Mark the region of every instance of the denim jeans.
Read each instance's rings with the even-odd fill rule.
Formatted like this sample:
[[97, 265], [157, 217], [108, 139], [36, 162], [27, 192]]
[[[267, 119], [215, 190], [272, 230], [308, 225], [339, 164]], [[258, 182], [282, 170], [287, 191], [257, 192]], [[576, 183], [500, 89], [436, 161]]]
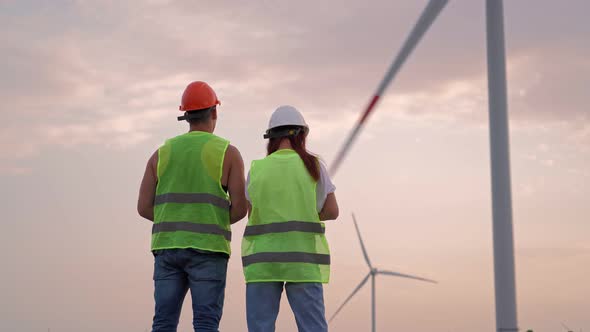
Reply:
[[196, 332], [217, 332], [222, 313], [226, 280], [226, 276], [228, 259], [227, 255], [191, 249], [167, 249], [154, 252], [155, 258], [154, 270], [155, 298], [155, 314], [153, 320], [152, 332], [176, 332], [183, 301], [189, 288], [191, 293], [193, 313], [193, 327]]
[[285, 287], [288, 300], [295, 317], [299, 332], [324, 332], [328, 331], [327, 324], [325, 317], [325, 312], [323, 296], [323, 287], [321, 283], [257, 282], [257, 283], [247, 283], [246, 299], [247, 309], [247, 322], [249, 332], [274, 332], [276, 319], [279, 312], [280, 300], [283, 289]]

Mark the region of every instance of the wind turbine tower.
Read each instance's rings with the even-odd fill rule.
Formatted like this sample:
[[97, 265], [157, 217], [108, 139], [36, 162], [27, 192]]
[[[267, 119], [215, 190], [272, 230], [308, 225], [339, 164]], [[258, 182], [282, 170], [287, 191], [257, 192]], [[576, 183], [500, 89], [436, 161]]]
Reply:
[[[511, 179], [510, 172], [510, 160], [506, 66], [506, 56], [504, 36], [504, 19], [503, 0], [485, 0], [488, 92], [488, 99], [492, 200], [493, 248], [494, 258], [494, 282], [497, 332], [518, 332], [515, 274]], [[382, 80], [373, 96], [338, 153], [330, 169], [332, 175], [336, 172], [372, 112], [412, 51], [448, 2], [448, 0], [430, 0]]]

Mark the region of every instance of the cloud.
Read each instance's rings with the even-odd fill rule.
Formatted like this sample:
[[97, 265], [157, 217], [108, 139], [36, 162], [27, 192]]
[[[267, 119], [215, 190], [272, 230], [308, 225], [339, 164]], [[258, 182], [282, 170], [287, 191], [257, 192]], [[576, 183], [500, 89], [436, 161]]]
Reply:
[[29, 167], [21, 167], [17, 166], [1, 165], [0, 163], [0, 176], [4, 175], [13, 176], [17, 176], [30, 174], [33, 170]]
[[528, 184], [517, 183], [515, 187], [517, 187], [515, 191], [517, 196], [522, 197], [529, 197], [533, 196], [536, 192], [536, 188], [532, 185]]
[[590, 171], [586, 170], [588, 169], [582, 169], [571, 168], [567, 169], [567, 172], [576, 176], [577, 177], [590, 178]]
[[[0, 113], [8, 117], [2, 124], [0, 151], [19, 159], [32, 157], [42, 149], [51, 146], [99, 145], [109, 147], [126, 148], [149, 140], [153, 128], [176, 107], [183, 88], [192, 79], [207, 80], [218, 91], [224, 107], [241, 110], [233, 120], [245, 123], [253, 113], [267, 112], [280, 104], [291, 103], [303, 109], [325, 139], [333, 133], [345, 130], [355, 121], [422, 8], [422, 4], [375, 1], [369, 6], [363, 2], [348, 0], [338, 4], [330, 3], [267, 1], [240, 3], [221, 1], [210, 3], [190, 1], [61, 2], [51, 6], [22, 2], [3, 3], [0, 18], [5, 25], [16, 28], [0, 30], [0, 42], [3, 46], [0, 64], [0, 98], [11, 102], [0, 104]], [[423, 121], [461, 121], [479, 126], [486, 122], [487, 97], [482, 7], [468, 2], [456, 2], [446, 9], [391, 86], [376, 113], [376, 117], [401, 117]], [[589, 48], [586, 44], [543, 38], [554, 35], [554, 26], [536, 25], [532, 28], [513, 20], [507, 22], [510, 113], [514, 128], [541, 128], [559, 126], [567, 130], [574, 145], [590, 146], [589, 98], [586, 89], [590, 75]], [[567, 35], [574, 39], [584, 35], [585, 28], [567, 25], [569, 21], [560, 16], [557, 23], [569, 28]], [[507, 11], [514, 17], [525, 12], [521, 5], [507, 5]], [[587, 4], [580, 2], [570, 8], [572, 15]], [[31, 134], [26, 142], [20, 139], [22, 131]]]
[[590, 249], [585, 245], [575, 245], [575, 244], [569, 247], [532, 247], [518, 248], [517, 253], [522, 256], [531, 259], [563, 259], [570, 258], [574, 256], [586, 256], [590, 255]]

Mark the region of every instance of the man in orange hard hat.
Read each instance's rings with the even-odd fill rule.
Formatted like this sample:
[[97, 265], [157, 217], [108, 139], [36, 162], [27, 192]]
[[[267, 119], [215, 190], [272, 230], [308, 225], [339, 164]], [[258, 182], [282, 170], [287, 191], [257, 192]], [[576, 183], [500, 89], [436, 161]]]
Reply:
[[190, 288], [193, 310], [193, 326], [196, 332], [217, 331], [222, 314], [228, 260], [230, 255], [231, 225], [245, 217], [247, 210], [243, 160], [238, 150], [226, 140], [213, 134], [217, 119], [217, 107], [220, 103], [213, 89], [205, 82], [196, 81], [189, 84], [183, 94], [180, 109], [184, 114], [177, 119], [189, 122], [189, 132], [167, 140], [149, 159], [141, 185], [138, 200], [138, 211], [141, 216], [153, 222], [151, 248], [154, 255], [155, 313], [153, 320], [152, 332], [163, 332], [176, 331], [183, 301]]

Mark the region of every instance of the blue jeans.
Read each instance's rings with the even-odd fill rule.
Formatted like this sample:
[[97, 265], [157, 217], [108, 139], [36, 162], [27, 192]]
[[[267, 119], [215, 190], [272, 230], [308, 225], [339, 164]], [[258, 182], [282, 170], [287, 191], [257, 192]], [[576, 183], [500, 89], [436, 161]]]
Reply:
[[249, 332], [275, 332], [275, 322], [279, 312], [280, 300], [283, 288], [285, 287], [288, 300], [295, 317], [299, 332], [328, 332], [327, 323], [325, 317], [325, 312], [323, 296], [323, 287], [321, 283], [257, 282], [257, 283], [247, 283], [246, 299], [247, 309], [247, 322]]
[[155, 314], [153, 320], [152, 332], [176, 332], [183, 301], [189, 288], [192, 297], [193, 317], [193, 327], [196, 332], [218, 332], [218, 327], [222, 316], [228, 259], [227, 255], [202, 251], [193, 249], [167, 249], [154, 252], [155, 258], [154, 270], [155, 296]]

